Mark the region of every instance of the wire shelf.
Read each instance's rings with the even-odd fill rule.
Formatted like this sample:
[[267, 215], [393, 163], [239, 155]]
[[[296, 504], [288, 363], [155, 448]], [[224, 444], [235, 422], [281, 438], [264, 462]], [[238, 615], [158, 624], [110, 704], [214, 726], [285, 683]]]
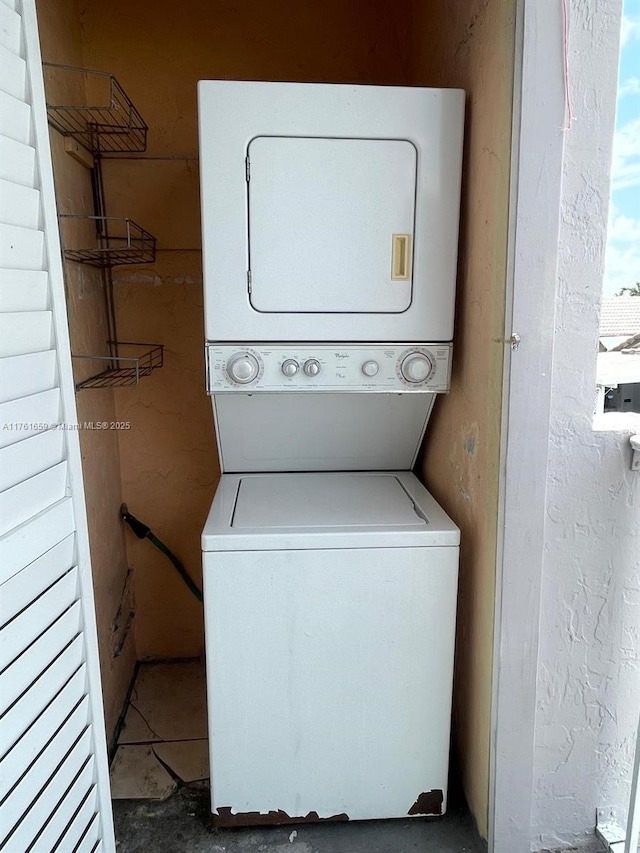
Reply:
[[137, 385], [141, 378], [149, 375], [155, 370], [163, 367], [163, 345], [127, 342], [110, 342], [108, 343], [119, 353], [125, 348], [130, 348], [139, 354], [109, 356], [89, 355], [74, 355], [73, 359], [82, 360], [108, 361], [109, 365], [106, 369], [81, 381], [76, 384], [76, 390], [113, 388], [118, 387], [132, 387]]
[[[99, 267], [107, 267], [130, 264], [154, 263], [156, 254], [156, 238], [147, 231], [128, 218], [66, 214], [61, 214], [63, 252], [66, 259]], [[99, 245], [92, 247], [85, 246], [91, 239]], [[92, 224], [94, 228], [90, 230], [87, 226]]]
[[[116, 78], [110, 73], [51, 63], [43, 63], [49, 123], [64, 135], [73, 137], [93, 153], [140, 152], [146, 151], [148, 127]], [[61, 104], [60, 100], [69, 98], [69, 92], [74, 94], [74, 104]]]

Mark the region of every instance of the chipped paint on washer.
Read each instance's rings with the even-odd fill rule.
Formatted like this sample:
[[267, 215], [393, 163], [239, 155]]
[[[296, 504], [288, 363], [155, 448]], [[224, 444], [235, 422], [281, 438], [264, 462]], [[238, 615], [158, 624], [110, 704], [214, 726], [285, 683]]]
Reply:
[[442, 815], [443, 811], [443, 804], [444, 800], [443, 791], [439, 789], [434, 789], [427, 792], [423, 792], [419, 794], [416, 800], [407, 813], [409, 816], [422, 815]]
[[213, 825], [217, 827], [252, 826], [326, 822], [344, 822], [349, 821], [349, 816], [345, 813], [324, 817], [320, 817], [316, 811], [310, 811], [306, 816], [291, 816], [283, 810], [279, 809], [263, 813], [255, 811], [234, 813], [231, 807], [219, 807], [216, 814], [212, 814]]

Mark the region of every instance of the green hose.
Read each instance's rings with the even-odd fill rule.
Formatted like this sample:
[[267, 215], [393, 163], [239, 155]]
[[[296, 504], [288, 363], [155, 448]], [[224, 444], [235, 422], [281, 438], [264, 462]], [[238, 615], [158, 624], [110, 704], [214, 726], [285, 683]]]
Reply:
[[122, 504], [120, 510], [120, 517], [126, 522], [137, 537], [141, 539], [146, 538], [168, 558], [191, 592], [202, 604], [203, 601], [203, 593], [195, 583], [187, 572], [182, 563], [164, 543], [154, 535], [150, 528], [129, 513], [126, 504]]
[[187, 586], [194, 596], [201, 602], [203, 602], [203, 595], [201, 591], [189, 575], [182, 564], [174, 554], [150, 531], [146, 537], [161, 551], [166, 555], [180, 575]]

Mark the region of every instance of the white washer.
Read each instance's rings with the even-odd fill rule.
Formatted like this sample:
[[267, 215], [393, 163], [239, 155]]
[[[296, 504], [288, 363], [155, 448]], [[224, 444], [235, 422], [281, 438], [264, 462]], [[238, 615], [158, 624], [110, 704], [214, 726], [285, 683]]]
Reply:
[[459, 531], [413, 474], [405, 472], [258, 474], [223, 475], [202, 536], [203, 551], [212, 811], [218, 825], [385, 818], [444, 813], [446, 802], [457, 583]]

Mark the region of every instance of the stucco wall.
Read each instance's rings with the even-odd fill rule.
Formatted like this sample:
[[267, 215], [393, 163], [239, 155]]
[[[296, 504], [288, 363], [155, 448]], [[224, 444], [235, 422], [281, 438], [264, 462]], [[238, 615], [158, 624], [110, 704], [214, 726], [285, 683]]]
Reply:
[[454, 701], [454, 750], [461, 769], [466, 796], [481, 833], [487, 835], [495, 577], [504, 319], [515, 17], [515, 4], [509, 0], [472, 0], [466, 3], [416, 3], [410, 38], [413, 42], [411, 66], [412, 82], [464, 88], [467, 92], [464, 175], [460, 235], [460, 251], [451, 395], [438, 400], [428, 432], [422, 470], [424, 481], [461, 529], [461, 551]]
[[640, 697], [640, 476], [630, 470], [629, 433], [640, 430], [640, 416], [604, 416], [594, 431], [593, 412], [599, 313], [608, 205], [609, 174], [614, 119], [620, 0], [604, 0], [597, 4], [581, 0], [571, 0], [570, 11], [569, 68], [574, 121], [565, 138], [554, 361], [552, 377], [552, 408], [538, 673], [532, 849], [577, 845], [586, 849], [592, 841], [596, 807], [623, 810], [628, 802], [631, 764]]
[[[122, 497], [118, 437], [116, 431], [82, 429], [79, 433], [87, 508], [107, 737], [111, 738], [129, 687], [136, 660], [130, 614], [133, 609], [132, 587], [127, 581], [128, 567], [123, 528], [118, 515]], [[65, 278], [72, 354], [105, 353], [107, 334], [105, 322], [104, 297], [100, 271], [65, 261]], [[79, 10], [76, 0], [40, 0], [37, 4], [43, 60], [80, 67], [84, 65]], [[93, 206], [89, 171], [64, 151], [64, 138], [53, 128], [50, 132], [58, 209], [60, 213], [93, 214]], [[110, 390], [85, 390], [77, 395], [78, 423], [113, 421], [117, 418], [114, 392]], [[54, 79], [56, 93], [65, 99], [61, 103], [72, 102], [79, 84], [64, 81], [59, 77]], [[76, 382], [102, 369], [101, 362], [84, 363], [74, 361]]]

